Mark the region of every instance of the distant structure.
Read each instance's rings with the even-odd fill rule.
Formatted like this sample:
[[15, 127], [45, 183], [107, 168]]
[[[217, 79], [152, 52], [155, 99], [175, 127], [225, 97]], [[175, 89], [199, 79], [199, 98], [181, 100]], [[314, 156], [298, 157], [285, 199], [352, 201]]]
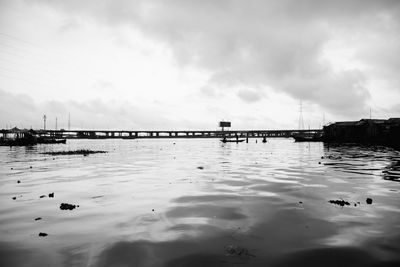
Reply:
[[324, 141], [328, 142], [347, 143], [358, 143], [371, 144], [384, 145], [400, 149], [400, 118], [391, 118], [387, 120], [381, 119], [362, 119], [359, 121], [346, 121], [333, 123], [323, 127]]
[[46, 130], [46, 117], [45, 113], [43, 117], [44, 125], [44, 130]]
[[223, 128], [222, 129], [223, 132], [224, 130], [224, 128], [228, 128], [231, 127], [231, 122], [225, 121], [220, 121], [219, 123], [219, 127]]
[[69, 112], [68, 119], [68, 130], [70, 130], [70, 114]]

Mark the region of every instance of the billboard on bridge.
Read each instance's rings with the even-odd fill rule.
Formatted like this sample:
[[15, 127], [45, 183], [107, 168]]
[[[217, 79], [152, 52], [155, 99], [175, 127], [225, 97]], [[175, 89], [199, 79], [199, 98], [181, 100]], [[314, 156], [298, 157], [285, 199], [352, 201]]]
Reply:
[[231, 122], [225, 121], [220, 121], [219, 123], [219, 127], [231, 127]]

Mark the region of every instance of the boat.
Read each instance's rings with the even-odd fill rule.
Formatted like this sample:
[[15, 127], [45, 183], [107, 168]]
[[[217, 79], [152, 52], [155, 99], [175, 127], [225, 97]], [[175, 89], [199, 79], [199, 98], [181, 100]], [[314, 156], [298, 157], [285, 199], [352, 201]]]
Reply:
[[2, 130], [0, 138], [0, 146], [30, 146], [38, 144], [66, 144], [66, 139], [57, 138], [50, 136], [41, 136], [39, 132], [33, 130], [21, 129], [15, 127], [9, 130]]
[[66, 143], [66, 139], [62, 139], [48, 138], [39, 137], [37, 140], [37, 143], [40, 144], [64, 144]]
[[230, 142], [235, 143], [239, 143], [245, 141], [245, 139], [240, 139], [238, 140], [220, 140], [221, 142], [226, 143]]
[[32, 131], [24, 129], [22, 130], [15, 127], [9, 130], [2, 130], [0, 140], [0, 146], [25, 146], [36, 145], [37, 143], [37, 139], [35, 135], [34, 135]]
[[227, 143], [229, 142], [234, 143], [239, 143], [245, 141], [245, 139], [237, 139], [239, 138], [232, 139], [228, 139], [225, 137], [219, 141], [222, 141], [220, 142]]
[[304, 132], [302, 133], [296, 133], [292, 135], [296, 142], [319, 142], [323, 141], [323, 135], [322, 133], [314, 132]]

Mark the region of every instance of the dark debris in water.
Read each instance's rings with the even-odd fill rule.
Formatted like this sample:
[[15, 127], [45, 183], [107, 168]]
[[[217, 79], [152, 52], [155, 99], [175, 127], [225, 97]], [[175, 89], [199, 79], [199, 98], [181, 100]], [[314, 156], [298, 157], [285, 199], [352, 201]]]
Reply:
[[49, 235], [46, 233], [40, 232], [39, 235], [39, 237], [45, 237]]
[[251, 254], [248, 249], [239, 246], [229, 245], [225, 247], [225, 249], [226, 255], [231, 256], [249, 257], [255, 257], [255, 255]]
[[83, 155], [85, 156], [90, 154], [103, 153], [107, 153], [107, 151], [98, 151], [85, 149], [82, 149], [78, 150], [68, 151], [64, 151], [46, 152], [42, 154], [53, 155]]
[[35, 217], [35, 221], [41, 220], [42, 218], [41, 217], [37, 217], [36, 219]]
[[372, 198], [367, 198], [366, 201], [367, 204], [372, 204], [373, 201]]
[[337, 160], [342, 159], [342, 157], [337, 155], [328, 155], [327, 158], [330, 159]]
[[63, 210], [72, 210], [78, 207], [79, 207], [79, 205], [75, 205], [66, 203], [62, 203], [60, 206], [60, 209]]
[[341, 199], [339, 200], [329, 200], [329, 203], [342, 206], [342, 207], [346, 205], [347, 206], [351, 204], [347, 201]]
[[205, 168], [203, 166], [199, 166], [199, 167], [196, 168], [202, 170]]
[[48, 196], [50, 198], [54, 198], [54, 191], [53, 193], [49, 193]]

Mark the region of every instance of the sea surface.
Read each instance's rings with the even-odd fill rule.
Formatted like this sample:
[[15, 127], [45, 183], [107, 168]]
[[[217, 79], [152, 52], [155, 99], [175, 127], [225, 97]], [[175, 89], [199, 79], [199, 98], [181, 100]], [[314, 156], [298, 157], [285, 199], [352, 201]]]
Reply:
[[[367, 147], [354, 145], [338, 146], [316, 143], [297, 143], [290, 139], [270, 138], [266, 144], [259, 139], [250, 139], [249, 143], [223, 143], [215, 139], [68, 140], [67, 144], [39, 145], [32, 147], [0, 147], [0, 266], [241, 266], [400, 266], [400, 152], [386, 147]], [[42, 153], [78, 149], [106, 150], [106, 154], [50, 156]], [[72, 210], [60, 210], [61, 202], [80, 206]], [[328, 201], [338, 200], [339, 205]], [[373, 204], [366, 204], [369, 197]]]

